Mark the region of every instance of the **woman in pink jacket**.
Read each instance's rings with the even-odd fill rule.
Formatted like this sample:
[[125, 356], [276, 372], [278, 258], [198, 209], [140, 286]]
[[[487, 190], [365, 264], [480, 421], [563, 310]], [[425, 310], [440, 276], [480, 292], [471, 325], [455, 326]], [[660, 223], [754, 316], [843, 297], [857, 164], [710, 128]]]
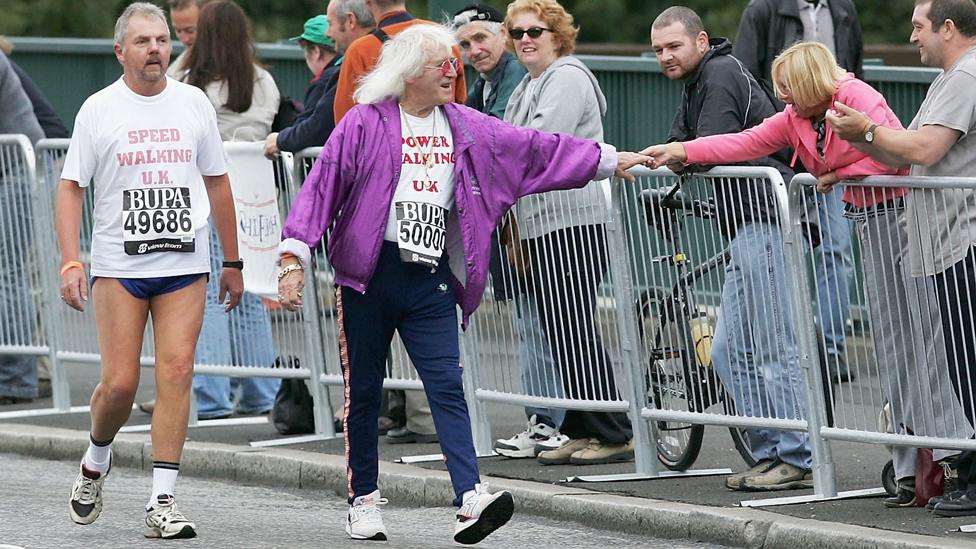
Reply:
[[[902, 202], [908, 188], [848, 187], [844, 188], [845, 216], [855, 220], [861, 245], [864, 273], [864, 290], [868, 299], [876, 358], [885, 394], [891, 406], [892, 424], [900, 433], [967, 438], [954, 407], [955, 400], [945, 389], [951, 387], [946, 369], [939, 313], [929, 305], [936, 302], [932, 287], [926, 287], [922, 279], [914, 279], [902, 265], [907, 243]], [[837, 136], [825, 122], [826, 111], [837, 100], [865, 113], [884, 126], [899, 129], [903, 127], [880, 93], [837, 65], [832, 53], [822, 44], [804, 41], [785, 50], [771, 65], [775, 92], [786, 105], [785, 110], [740, 133], [713, 136], [649, 147], [642, 152], [654, 158], [653, 167], [676, 163], [693, 164], [722, 164], [757, 159], [787, 147], [794, 149], [793, 164], [798, 157], [809, 172], [817, 177], [820, 192], [830, 192], [837, 182], [874, 175], [902, 175], [908, 172], [879, 163]], [[914, 477], [916, 452], [913, 448], [897, 447], [893, 449], [898, 490], [897, 496], [884, 500], [889, 508], [915, 505]], [[953, 454], [936, 452], [936, 459]]]

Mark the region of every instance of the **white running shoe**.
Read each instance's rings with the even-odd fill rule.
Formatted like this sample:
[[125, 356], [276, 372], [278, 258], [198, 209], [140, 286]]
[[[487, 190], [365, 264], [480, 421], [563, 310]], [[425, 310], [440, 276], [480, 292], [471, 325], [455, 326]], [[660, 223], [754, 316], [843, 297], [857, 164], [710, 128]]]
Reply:
[[347, 534], [354, 540], [363, 540], [384, 541], [388, 539], [388, 534], [382, 519], [379, 507], [388, 503], [387, 499], [381, 498], [379, 490], [374, 490], [372, 493], [355, 498], [353, 504], [349, 506], [346, 529]]
[[157, 501], [147, 511], [145, 522], [148, 529], [144, 535], [148, 538], [179, 539], [196, 537], [195, 524], [191, 522], [178, 510], [173, 495], [157, 495]]
[[537, 456], [543, 452], [554, 450], [561, 448], [570, 442], [572, 439], [566, 435], [557, 432], [554, 436], [550, 436], [549, 438], [538, 441], [535, 446], [535, 455]]
[[494, 449], [499, 454], [511, 458], [526, 458], [535, 457], [538, 453], [536, 448], [539, 443], [561, 436], [557, 429], [544, 423], [537, 423], [537, 416], [533, 414], [526, 425], [526, 429], [507, 439], [497, 439]]
[[507, 491], [500, 491], [493, 494], [488, 493], [488, 483], [481, 483], [476, 485], [474, 490], [464, 493], [463, 503], [456, 515], [456, 521], [454, 538], [455, 542], [463, 544], [476, 544], [510, 520], [514, 511], [514, 499], [511, 493]]
[[111, 460], [109, 460], [109, 469], [102, 473], [90, 470], [82, 463], [80, 471], [72, 487], [69, 498], [69, 513], [73, 522], [83, 525], [90, 524], [96, 520], [102, 511], [102, 486], [111, 468]]

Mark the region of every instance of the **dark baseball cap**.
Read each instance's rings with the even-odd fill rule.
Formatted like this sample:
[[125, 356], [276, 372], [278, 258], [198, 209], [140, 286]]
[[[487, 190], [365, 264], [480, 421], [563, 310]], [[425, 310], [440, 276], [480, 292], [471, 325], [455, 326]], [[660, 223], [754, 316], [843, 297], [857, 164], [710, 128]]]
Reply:
[[465, 23], [470, 22], [479, 21], [496, 22], [500, 23], [504, 22], [505, 16], [496, 9], [489, 5], [479, 3], [464, 8], [455, 13], [454, 20], [455, 24], [459, 22], [459, 16], [464, 15]]

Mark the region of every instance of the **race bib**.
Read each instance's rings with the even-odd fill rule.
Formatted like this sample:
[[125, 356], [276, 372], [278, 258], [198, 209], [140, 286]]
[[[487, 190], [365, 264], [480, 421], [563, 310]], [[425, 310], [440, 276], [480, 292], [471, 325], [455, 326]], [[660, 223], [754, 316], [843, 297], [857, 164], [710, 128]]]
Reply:
[[443, 253], [446, 239], [446, 221], [448, 213], [447, 209], [431, 203], [402, 201], [396, 203], [397, 242], [400, 250], [401, 261], [429, 266], [436, 268]]
[[191, 216], [190, 189], [186, 187], [161, 187], [157, 188], [140, 188], [124, 190], [122, 196], [122, 203], [124, 250], [127, 255], [141, 255], [158, 252], [194, 252], [194, 235]]

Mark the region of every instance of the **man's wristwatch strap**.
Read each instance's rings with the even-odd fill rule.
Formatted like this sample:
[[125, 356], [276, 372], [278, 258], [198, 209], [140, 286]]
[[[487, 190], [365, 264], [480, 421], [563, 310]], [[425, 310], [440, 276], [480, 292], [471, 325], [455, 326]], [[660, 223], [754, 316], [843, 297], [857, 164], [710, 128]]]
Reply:
[[243, 260], [229, 261], [222, 261], [222, 268], [231, 268], [241, 270], [243, 270], [244, 266]]

